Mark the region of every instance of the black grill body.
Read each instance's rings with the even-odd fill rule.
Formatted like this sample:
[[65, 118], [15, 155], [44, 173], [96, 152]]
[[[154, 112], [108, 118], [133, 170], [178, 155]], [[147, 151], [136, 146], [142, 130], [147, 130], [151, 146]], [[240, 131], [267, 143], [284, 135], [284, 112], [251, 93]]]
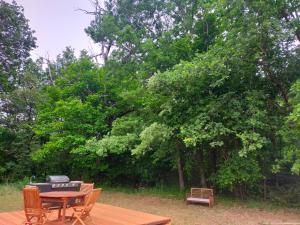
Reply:
[[[47, 176], [46, 181], [45, 183], [31, 183], [28, 185], [38, 187], [41, 193], [43, 192], [60, 191], [79, 191], [81, 183], [83, 182], [79, 181], [70, 181], [69, 177], [68, 177], [64, 175], [50, 175], [52, 176]], [[70, 199], [69, 203], [67, 204], [72, 205], [75, 203], [75, 199]], [[53, 205], [59, 205], [55, 203], [54, 203]]]
[[62, 191], [78, 191], [82, 182], [80, 181], [70, 181], [69, 177], [68, 177], [64, 175], [50, 175], [52, 176], [47, 176], [46, 181], [45, 183], [30, 183], [29, 185], [33, 186], [37, 186], [40, 190], [40, 192]]
[[32, 183], [28, 184], [31, 186], [35, 186], [38, 187], [41, 193], [44, 192], [50, 192], [52, 191], [51, 184], [47, 183]]

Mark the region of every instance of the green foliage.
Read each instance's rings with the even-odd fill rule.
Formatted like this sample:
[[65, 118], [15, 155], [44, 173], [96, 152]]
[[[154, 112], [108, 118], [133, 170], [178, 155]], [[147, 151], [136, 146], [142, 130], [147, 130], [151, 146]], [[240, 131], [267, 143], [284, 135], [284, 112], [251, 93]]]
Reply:
[[97, 150], [97, 154], [100, 156], [106, 156], [109, 154], [119, 154], [127, 150], [129, 150], [128, 147], [133, 145], [131, 144], [135, 142], [136, 142], [137, 139], [138, 138], [131, 134], [126, 134], [128, 135], [118, 136], [109, 136], [105, 137], [99, 141], [97, 147], [96, 145]]
[[[124, 126], [114, 134], [113, 130], [103, 139], [96, 142], [103, 144], [100, 148], [115, 153], [117, 147], [122, 152], [131, 150], [133, 154], [149, 158], [154, 163], [162, 159], [170, 159], [175, 167], [175, 162], [181, 161], [189, 173], [199, 169], [203, 180], [210, 180], [221, 188], [233, 190], [244, 185], [253, 187], [272, 166], [271, 160], [280, 155], [276, 130], [282, 125], [282, 120], [289, 106], [287, 91], [299, 74], [295, 70], [297, 63], [292, 55], [298, 53], [292, 41], [296, 33], [286, 31], [294, 29], [289, 22], [293, 15], [294, 3], [288, 4], [281, 2], [274, 6], [267, 2], [248, 2], [238, 1], [233, 3], [221, 1], [215, 1], [211, 3], [183, 1], [177, 1], [170, 3], [166, 1], [158, 1], [154, 4], [141, 1], [133, 9], [126, 1], [121, 3], [107, 1], [102, 13], [96, 12], [96, 17], [87, 30], [91, 37], [109, 50], [108, 46], [115, 46], [112, 56], [106, 64], [110, 71], [113, 61], [120, 61], [118, 73], [125, 70], [139, 78], [150, 78], [146, 86], [138, 89], [146, 91], [134, 101], [131, 94], [130, 102], [134, 102], [136, 116], [140, 122], [138, 130], [133, 131]], [[158, 12], [162, 15], [154, 24], [148, 23]], [[206, 179], [205, 176], [212, 177], [216, 174], [217, 179]], [[93, 34], [100, 30], [98, 40]], [[130, 144], [127, 137], [131, 137], [135, 140]], [[198, 162], [190, 157], [201, 157]], [[214, 162], [210, 161], [210, 155], [214, 155]], [[281, 14], [284, 7], [287, 11], [285, 15]], [[270, 161], [266, 165], [264, 160], [269, 157]], [[157, 11], [149, 10], [155, 5]], [[147, 14], [145, 8], [154, 14]], [[172, 21], [167, 26], [164, 21]], [[165, 11], [160, 11], [161, 7], [165, 7]], [[135, 21], [139, 17], [144, 19]], [[281, 43], [286, 43], [284, 48]], [[107, 29], [106, 33], [101, 29]], [[124, 120], [129, 119], [125, 115]]]
[[132, 154], [137, 155], [144, 154], [148, 149], [150, 150], [156, 146], [160, 146], [162, 143], [166, 142], [170, 139], [172, 134], [172, 130], [168, 127], [162, 124], [159, 124], [155, 122], [148, 127], [145, 128], [140, 134], [140, 144], [135, 147], [136, 148], [132, 150]]
[[[285, 124], [280, 132], [286, 144], [283, 154], [283, 159], [279, 160], [279, 164], [276, 166], [286, 167], [290, 169], [292, 173], [296, 174], [300, 174], [300, 148], [299, 144], [300, 130], [300, 100], [299, 96], [300, 90], [300, 82], [298, 81], [291, 87], [291, 101], [293, 109], [285, 119]], [[277, 171], [280, 169], [278, 168], [275, 170]]]
[[[108, 121], [109, 117], [116, 113], [116, 107], [113, 106], [115, 100], [113, 95], [107, 93], [113, 91], [109, 89], [109, 82], [103, 83], [104, 76], [102, 70], [97, 68], [89, 59], [83, 58], [64, 69], [62, 75], [55, 82], [55, 86], [51, 86], [45, 89], [48, 94], [48, 100], [39, 105], [39, 112], [35, 129], [35, 133], [45, 140], [45, 142], [42, 148], [33, 154], [33, 159], [45, 164], [50, 160], [57, 157], [63, 161], [67, 165], [72, 165], [72, 156], [71, 151], [85, 144], [86, 140], [95, 136], [103, 136], [108, 130], [109, 125]], [[61, 160], [54, 160], [53, 164], [60, 168]], [[66, 157], [70, 157], [70, 160], [66, 160]]]
[[[299, 69], [299, 44], [296, 39], [300, 40], [298, 8], [296, 1], [194, 1], [190, 0], [170, 1], [166, 0], [150, 1], [117, 1], [106, 0], [101, 5], [97, 0], [93, 19], [85, 31], [101, 48], [99, 55], [104, 63], [101, 67], [92, 61], [85, 50], [78, 59], [70, 46], [52, 62], [44, 59], [24, 61], [21, 67], [12, 69], [20, 80], [9, 93], [1, 93], [0, 136], [0, 175], [2, 179], [12, 176], [19, 176], [18, 171], [45, 173], [65, 173], [77, 177], [104, 181], [114, 184], [148, 185], [177, 184], [177, 179], [181, 189], [188, 185], [217, 187], [221, 191], [231, 191], [242, 197], [252, 189], [260, 194], [258, 182], [274, 178], [272, 172], [292, 172], [298, 174], [300, 170], [299, 136], [300, 124]], [[8, 11], [15, 8], [19, 14], [21, 8], [1, 2], [0, 10]], [[35, 41], [30, 37], [31, 31], [23, 20], [31, 42], [24, 51], [26, 56]], [[3, 89], [9, 87], [6, 76]], [[35, 166], [29, 166], [33, 159]]]
[[172, 1], [161, 0], [153, 2], [143, 1], [138, 1], [133, 4], [129, 1], [113, 2], [115, 1], [104, 1], [103, 6], [96, 2], [95, 18], [85, 31], [94, 41], [102, 46], [101, 55], [106, 63], [109, 61], [109, 55], [112, 55], [111, 59], [121, 61], [121, 64], [133, 65], [138, 69], [139, 75], [143, 78], [147, 78], [157, 71], [164, 71], [178, 63], [183, 59], [188, 60], [192, 58], [196, 52], [206, 51], [209, 45], [213, 43], [216, 35], [218, 32], [214, 15], [209, 13], [200, 14], [199, 12], [204, 10], [206, 6], [201, 2], [188, 0], [182, 1]]
[[245, 157], [235, 154], [230, 158], [228, 159], [221, 165], [215, 178], [217, 185], [223, 189], [233, 191], [237, 186], [242, 185], [246, 185], [250, 187], [257, 184], [257, 183], [262, 177], [260, 169], [257, 161], [253, 155], [249, 155]]
[[243, 147], [241, 151], [239, 152], [240, 156], [244, 156], [248, 154], [249, 153], [254, 152], [259, 150], [265, 145], [267, 141], [265, 137], [263, 137], [259, 134], [254, 132], [245, 132], [241, 134], [237, 134], [237, 138], [238, 137], [241, 139]]
[[11, 4], [1, 0], [0, 3], [0, 71], [0, 91], [5, 92], [13, 89], [22, 82], [23, 70], [26, 61], [30, 54], [30, 50], [36, 47], [35, 43], [36, 39], [33, 35], [34, 31], [31, 30], [28, 24], [28, 21], [25, 17], [23, 13], [23, 7], [19, 6], [14, 0]]
[[299, 190], [299, 183], [297, 182], [298, 183], [286, 185], [288, 184], [286, 184], [279, 187], [273, 187], [271, 191], [270, 192], [270, 198], [272, 201], [274, 203], [281, 206], [292, 207], [299, 208], [299, 197], [300, 199]]

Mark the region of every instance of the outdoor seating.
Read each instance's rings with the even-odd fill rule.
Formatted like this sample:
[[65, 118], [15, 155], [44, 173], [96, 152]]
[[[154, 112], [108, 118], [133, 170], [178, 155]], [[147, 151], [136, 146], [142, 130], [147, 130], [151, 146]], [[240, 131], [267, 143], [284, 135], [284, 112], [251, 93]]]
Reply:
[[87, 194], [84, 198], [80, 199], [76, 199], [76, 201], [74, 205], [73, 203], [74, 207], [76, 205], [83, 205], [88, 195], [94, 188], [94, 183], [83, 183], [80, 185], [80, 189], [79, 191], [84, 193]]
[[82, 225], [86, 225], [83, 220], [90, 216], [90, 213], [94, 206], [101, 193], [102, 189], [93, 189], [88, 195], [83, 205], [81, 206], [76, 206], [72, 207], [74, 211], [73, 216], [71, 217], [75, 217], [75, 221], [71, 224], [74, 225], [78, 222], [82, 224]]
[[186, 202], [189, 203], [205, 203], [209, 205], [209, 207], [213, 206], [214, 202], [214, 198], [213, 189], [205, 188], [191, 188], [191, 192], [187, 194]]
[[87, 194], [93, 190], [94, 188], [94, 183], [82, 183], [80, 186], [80, 192], [83, 192]]
[[39, 189], [35, 187], [26, 187], [23, 189], [24, 207], [24, 208], [26, 219], [25, 225], [40, 225], [44, 224], [47, 220], [47, 218], [46, 213], [49, 212], [47, 208], [42, 207], [42, 203], [39, 194]]
[[[14, 212], [8, 212], [0, 213], [0, 225], [15, 225], [19, 224], [32, 225], [44, 225], [57, 224], [61, 225], [65, 224], [74, 225], [86, 225], [107, 224], [111, 225], [128, 224], [142, 224], [149, 225], [153, 224], [170, 225], [171, 221], [170, 218], [149, 214], [133, 210], [97, 203], [97, 201], [103, 189], [94, 189], [94, 183], [79, 183], [83, 185], [79, 188], [78, 182], [72, 182], [51, 183], [47, 181], [49, 183], [31, 183], [25, 186], [23, 190], [24, 202], [24, 211]], [[77, 200], [81, 199], [80, 204], [70, 204], [71, 199]], [[51, 213], [53, 209], [59, 209], [58, 218], [55, 214]], [[48, 191], [44, 191], [40, 186], [48, 186]], [[54, 203], [58, 205], [58, 208], [54, 207]], [[76, 186], [76, 190], [70, 189]]]
[[58, 218], [63, 225], [67, 217], [66, 214], [67, 209], [68, 205], [68, 202], [70, 202], [70, 199], [83, 198], [86, 194], [82, 192], [76, 191], [55, 191], [51, 192], [45, 192], [40, 194], [40, 198], [43, 200], [46, 200], [52, 202], [57, 202], [62, 204], [62, 207], [59, 214]]

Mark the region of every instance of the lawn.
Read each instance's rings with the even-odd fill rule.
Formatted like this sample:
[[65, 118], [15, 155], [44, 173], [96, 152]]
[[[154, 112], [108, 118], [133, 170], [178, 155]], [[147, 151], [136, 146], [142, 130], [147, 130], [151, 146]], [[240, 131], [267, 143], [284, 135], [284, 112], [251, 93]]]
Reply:
[[[143, 190], [139, 191], [127, 191], [119, 189], [104, 189], [101, 197], [100, 202], [113, 205], [137, 210], [169, 217], [172, 219], [172, 225], [243, 225], [279, 223], [285, 223], [300, 222], [300, 215], [299, 210], [293, 209], [287, 209], [275, 207], [271, 208], [270, 205], [264, 204], [243, 203], [229, 200], [219, 199], [213, 208], [209, 208], [205, 206], [197, 205], [187, 205], [178, 195], [163, 197], [156, 192]], [[20, 191], [17, 187], [10, 185], [2, 185], [0, 188], [0, 211], [9, 211], [22, 209], [22, 196]]]

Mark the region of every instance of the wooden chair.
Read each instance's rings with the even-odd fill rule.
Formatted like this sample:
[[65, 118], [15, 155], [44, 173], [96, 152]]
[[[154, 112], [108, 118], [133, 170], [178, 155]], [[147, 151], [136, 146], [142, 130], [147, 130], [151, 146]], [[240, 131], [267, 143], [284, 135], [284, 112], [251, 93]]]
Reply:
[[82, 183], [80, 186], [80, 192], [83, 192], [87, 194], [93, 190], [94, 188], [94, 183]]
[[40, 193], [38, 188], [36, 187], [25, 187], [23, 190], [24, 208], [26, 219], [25, 225], [43, 225], [47, 221], [47, 217], [46, 214], [48, 211], [44, 208], [42, 207], [42, 203], [39, 195]]
[[[58, 217], [60, 217], [62, 208], [62, 204], [60, 203], [56, 203], [52, 204], [54, 203], [44, 202], [42, 200], [42, 208], [48, 212], [56, 210], [58, 210]], [[30, 185], [25, 185], [25, 188], [35, 188], [39, 190], [40, 189], [36, 186]]]
[[86, 200], [87, 197], [90, 192], [94, 189], [94, 183], [83, 183], [80, 185], [80, 189], [79, 191], [84, 193], [88, 195], [87, 196], [86, 196], [82, 199], [76, 199], [75, 205], [74, 203], [73, 206], [79, 205], [83, 205]]
[[90, 212], [95, 204], [101, 193], [102, 189], [93, 189], [88, 195], [86, 200], [82, 206], [76, 206], [72, 207], [74, 211], [73, 215], [71, 216], [76, 218], [72, 225], [74, 225], [78, 222], [79, 222], [83, 225], [86, 225], [83, 220], [88, 217], [90, 216]]
[[203, 188], [191, 188], [191, 192], [189, 193], [188, 194], [186, 200], [187, 203], [205, 203], [209, 205], [209, 207], [213, 206], [214, 202], [214, 198], [213, 189]]

